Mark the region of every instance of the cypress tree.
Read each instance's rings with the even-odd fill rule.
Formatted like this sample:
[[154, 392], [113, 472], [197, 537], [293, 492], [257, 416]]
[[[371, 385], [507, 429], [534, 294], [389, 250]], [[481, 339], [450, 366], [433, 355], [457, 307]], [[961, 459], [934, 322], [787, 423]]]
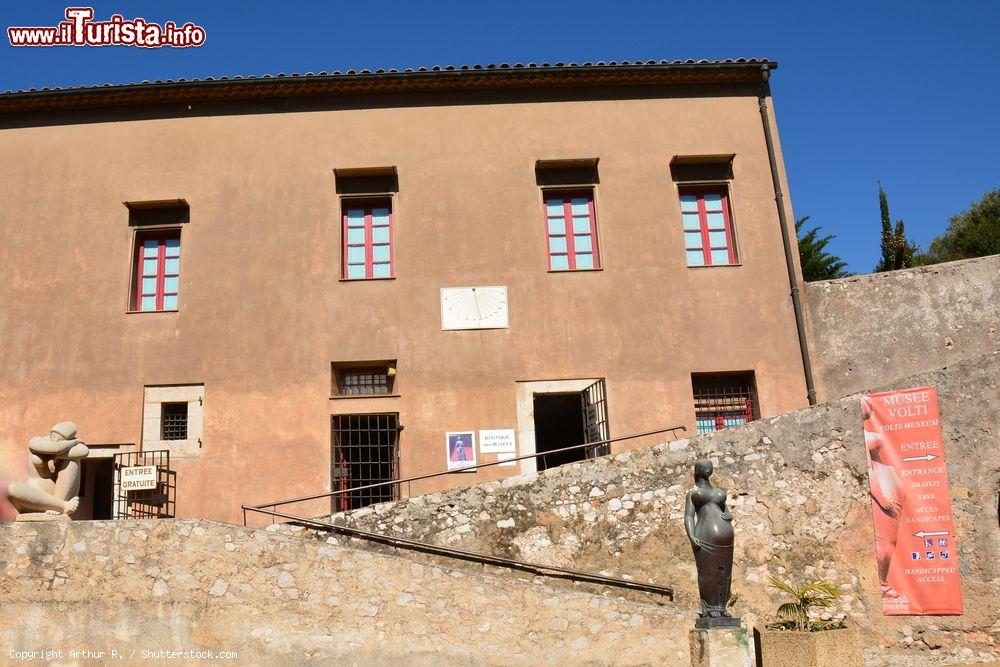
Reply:
[[881, 258], [873, 271], [878, 272], [889, 271], [907, 268], [913, 266], [914, 254], [920, 250], [915, 244], [910, 243], [906, 237], [904, 223], [901, 219], [892, 225], [886, 193], [879, 183], [879, 198], [881, 222]]

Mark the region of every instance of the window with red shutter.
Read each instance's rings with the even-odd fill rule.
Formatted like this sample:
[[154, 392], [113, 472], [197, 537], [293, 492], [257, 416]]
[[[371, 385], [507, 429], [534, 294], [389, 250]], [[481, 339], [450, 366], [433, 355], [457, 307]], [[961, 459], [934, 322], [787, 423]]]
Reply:
[[393, 219], [391, 198], [373, 200], [355, 200], [345, 199], [342, 206], [343, 214], [343, 279], [394, 278]]
[[593, 189], [566, 192], [544, 192], [544, 199], [546, 217], [549, 267], [551, 271], [597, 269], [601, 267], [597, 235]]
[[727, 188], [721, 187], [696, 189], [684, 188], [680, 190], [680, 200], [687, 264], [689, 266], [705, 266], [730, 265], [738, 263], [733, 235]]
[[161, 311], [178, 309], [180, 261], [180, 229], [138, 234], [135, 252], [135, 282], [131, 309], [135, 311]]

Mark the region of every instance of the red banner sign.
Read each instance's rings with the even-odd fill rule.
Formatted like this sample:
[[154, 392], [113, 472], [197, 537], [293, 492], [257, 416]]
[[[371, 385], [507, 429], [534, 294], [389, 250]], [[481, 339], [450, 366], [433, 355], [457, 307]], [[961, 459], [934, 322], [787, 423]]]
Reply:
[[862, 397], [861, 405], [868, 459], [870, 491], [875, 532], [876, 557], [884, 614], [889, 615], [940, 615], [961, 614], [963, 610], [950, 499], [936, 388], [931, 386], [906, 390], [869, 394]]

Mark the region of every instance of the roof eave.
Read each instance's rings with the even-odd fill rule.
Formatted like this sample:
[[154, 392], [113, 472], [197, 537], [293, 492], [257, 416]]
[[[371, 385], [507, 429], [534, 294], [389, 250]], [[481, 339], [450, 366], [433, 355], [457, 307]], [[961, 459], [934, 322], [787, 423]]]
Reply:
[[137, 104], [226, 100], [241, 100], [345, 94], [454, 91], [461, 90], [574, 86], [739, 83], [761, 82], [764, 73], [777, 68], [777, 61], [752, 60], [744, 62], [684, 62], [661, 64], [588, 65], [490, 68], [472, 67], [399, 71], [360, 72], [166, 81], [48, 90], [19, 91], [0, 94], [0, 113], [110, 107]]

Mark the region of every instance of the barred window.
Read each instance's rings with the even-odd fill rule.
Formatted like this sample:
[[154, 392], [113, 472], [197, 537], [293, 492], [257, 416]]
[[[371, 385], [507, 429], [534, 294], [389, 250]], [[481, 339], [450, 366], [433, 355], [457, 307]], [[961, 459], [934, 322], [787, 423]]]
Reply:
[[704, 433], [745, 424], [759, 418], [759, 411], [756, 393], [754, 372], [740, 372], [736, 373], [692, 373], [692, 381], [697, 432]]
[[395, 374], [395, 361], [387, 362], [364, 362], [347, 364], [333, 363], [334, 389], [334, 395], [343, 396], [389, 395], [393, 393], [393, 389]]
[[178, 403], [161, 403], [161, 440], [186, 440], [188, 431], [188, 403], [184, 402]]

